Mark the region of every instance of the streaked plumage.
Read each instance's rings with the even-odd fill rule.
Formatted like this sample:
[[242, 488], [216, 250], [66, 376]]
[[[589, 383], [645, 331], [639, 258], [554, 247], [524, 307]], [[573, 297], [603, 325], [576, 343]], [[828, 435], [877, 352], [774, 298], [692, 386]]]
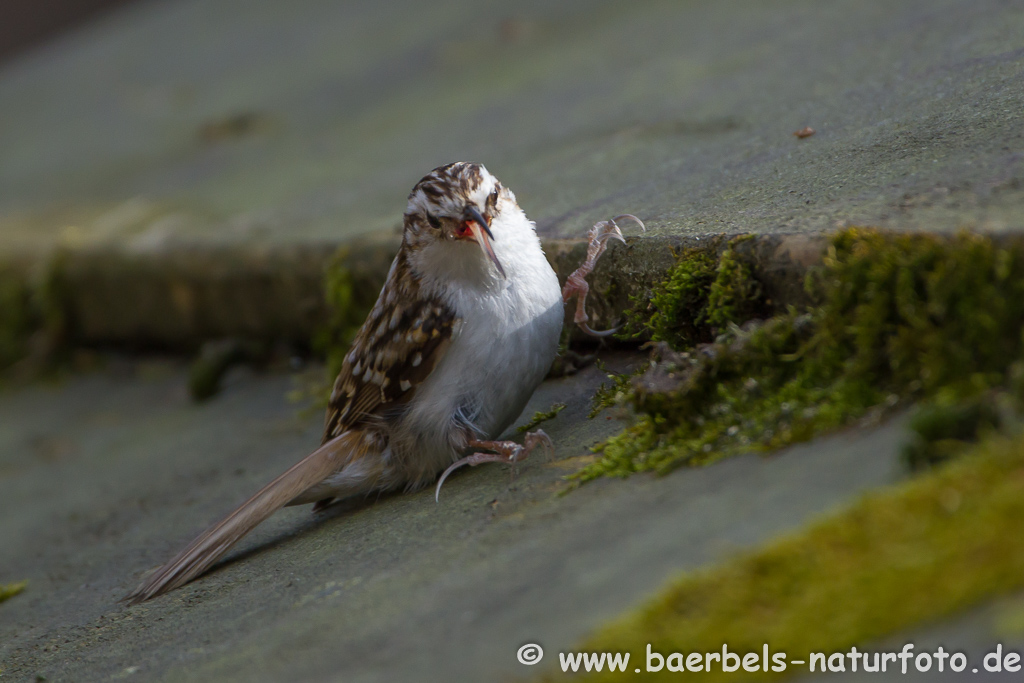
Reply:
[[202, 573], [234, 543], [283, 505], [319, 502], [376, 491], [418, 488], [432, 481], [473, 443], [494, 439], [515, 420], [556, 356], [564, 312], [562, 294], [555, 274], [545, 258], [533, 226], [516, 202], [514, 195], [480, 165], [461, 162], [440, 167], [419, 182], [410, 195], [404, 219], [403, 243], [378, 299], [346, 357], [332, 393], [321, 447], [224, 518], [141, 584], [127, 599], [137, 603], [182, 585]]

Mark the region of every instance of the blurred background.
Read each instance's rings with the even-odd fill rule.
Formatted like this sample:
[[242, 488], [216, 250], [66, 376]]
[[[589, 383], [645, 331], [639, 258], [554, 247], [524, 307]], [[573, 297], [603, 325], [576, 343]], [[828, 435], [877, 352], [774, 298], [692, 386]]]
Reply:
[[[79, 5], [59, 17], [92, 15], [71, 32], [54, 11], [4, 9], [26, 27], [51, 17], [49, 38], [3, 29], [21, 38], [20, 52], [8, 50], [0, 83], [0, 247], [32, 250], [109, 241], [144, 249], [193, 240], [268, 242], [330, 241], [397, 230], [407, 190], [429, 169], [454, 159], [481, 159], [517, 193], [545, 236], [576, 236], [593, 222], [626, 208], [642, 214], [654, 234], [829, 229], [838, 221], [901, 227], [928, 222], [933, 229], [953, 230], [966, 221], [1000, 230], [1012, 221], [1017, 189], [1002, 186], [1014, 175], [1016, 153], [1004, 144], [1019, 128], [1014, 2], [885, 2], [866, 0], [703, 3], [533, 2], [300, 2], [289, 4], [149, 0], [120, 6]], [[818, 133], [801, 141], [792, 134], [808, 125]]]
[[63, 33], [99, 16], [105, 10], [125, 4], [128, 0], [43, 0], [35, 3], [5, 3], [0, 9], [0, 60], [7, 60], [36, 45], [55, 39]]

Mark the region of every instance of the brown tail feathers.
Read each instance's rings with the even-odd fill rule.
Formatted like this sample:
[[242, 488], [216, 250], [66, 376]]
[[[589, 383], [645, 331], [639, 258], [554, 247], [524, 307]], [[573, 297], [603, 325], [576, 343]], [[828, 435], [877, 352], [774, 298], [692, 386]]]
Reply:
[[203, 573], [234, 544], [271, 515], [302, 493], [359, 456], [359, 450], [363, 441], [359, 432], [349, 431], [326, 443], [271, 482], [220, 521], [201, 534], [176, 556], [147, 578], [125, 599], [129, 604], [136, 604], [181, 586]]

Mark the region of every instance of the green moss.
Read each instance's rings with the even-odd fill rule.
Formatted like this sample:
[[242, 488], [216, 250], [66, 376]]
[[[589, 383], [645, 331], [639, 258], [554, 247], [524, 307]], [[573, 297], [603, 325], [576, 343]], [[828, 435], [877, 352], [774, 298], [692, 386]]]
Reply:
[[735, 249], [740, 243], [751, 240], [755, 235], [748, 235], [734, 238], [719, 258], [715, 273], [715, 277], [708, 290], [707, 303], [703, 318], [713, 330], [723, 330], [730, 324], [738, 324], [754, 317], [759, 313], [763, 302], [762, 287], [753, 274], [749, 265], [739, 257]]
[[28, 268], [12, 265], [0, 266], [0, 372], [19, 366], [14, 374], [20, 376], [33, 376], [53, 369], [66, 359], [71, 335], [71, 321], [67, 311], [66, 286], [64, 282], [64, 255], [57, 254], [39, 270], [38, 276], [31, 275]]
[[269, 356], [269, 350], [265, 344], [257, 341], [247, 341], [236, 339], [223, 339], [204, 343], [199, 354], [193, 361], [189, 368], [188, 387], [191, 398], [198, 402], [211, 398], [220, 391], [222, 380], [230, 368], [241, 363], [264, 364]]
[[656, 341], [665, 341], [680, 347], [706, 340], [707, 332], [701, 324], [705, 316], [707, 307], [707, 295], [715, 274], [715, 260], [706, 250], [690, 249], [677, 256], [678, 262], [669, 272], [665, 280], [641, 297], [633, 298], [623, 326], [623, 336], [637, 338], [645, 336]]
[[305, 376], [300, 378], [298, 384], [289, 394], [290, 400], [309, 404], [309, 409], [316, 410], [325, 406], [334, 380], [340, 371], [346, 354], [376, 298], [380, 285], [374, 277], [357, 277], [350, 268], [351, 253], [343, 246], [336, 253], [324, 274], [324, 292], [328, 313], [327, 319], [314, 333], [311, 345], [313, 352], [326, 360], [326, 372], [322, 375], [317, 372], [315, 377]]
[[209, 399], [219, 392], [222, 379], [231, 365], [240, 360], [237, 350], [237, 344], [229, 344], [219, 345], [215, 348], [207, 343], [203, 348], [197, 358], [193, 360], [189, 368], [188, 387], [190, 397], [195, 401], [199, 402]]
[[[1024, 587], [1024, 545], [1006, 541], [1024, 535], [1024, 441], [999, 438], [985, 442], [963, 458], [899, 486], [868, 495], [847, 510], [706, 571], [684, 575], [634, 613], [619, 619], [574, 649], [586, 651], [631, 652], [630, 665], [644, 666], [647, 642], [659, 653], [721, 652], [723, 642], [735, 653], [760, 652], [765, 642], [773, 652], [789, 652], [791, 658], [806, 658], [807, 653], [844, 651], [922, 622], [948, 616], [988, 598]], [[701, 674], [701, 680], [737, 680], [752, 674], [722, 672], [720, 664], [715, 672]], [[647, 677], [675, 680], [680, 674], [665, 670]]]
[[[1007, 369], [1022, 356], [1021, 322], [1024, 318], [1024, 249], [1018, 244], [998, 246], [988, 237], [966, 233], [951, 237], [851, 229], [834, 236], [823, 266], [808, 279], [808, 289], [817, 304], [805, 312], [790, 311], [759, 325], [734, 326], [712, 344], [679, 347], [678, 340], [689, 338], [686, 323], [674, 335], [664, 316], [648, 328], [656, 337], [672, 341], [684, 352], [662, 349], [661, 358], [622, 393], [638, 414], [634, 425], [598, 448], [603, 457], [576, 475], [581, 480], [645, 470], [666, 471], [683, 463], [697, 464], [740, 451], [772, 449], [799, 441], [850, 422], [868, 412], [915, 399], [948, 395], [948, 405], [1010, 382]], [[731, 265], [716, 272], [738, 272], [737, 266]], [[728, 304], [729, 299], [718, 293], [715, 300]]]
[[31, 292], [23, 275], [11, 269], [0, 269], [0, 370], [8, 367], [27, 355], [29, 339], [36, 325], [35, 315], [31, 307]]
[[74, 320], [68, 303], [70, 299], [69, 290], [71, 286], [67, 277], [67, 262], [70, 254], [60, 250], [47, 263], [33, 289], [33, 306], [37, 314], [38, 325], [44, 340], [42, 353], [50, 364], [66, 360], [67, 353], [74, 342], [76, 321]]
[[352, 276], [345, 263], [350, 254], [346, 248], [340, 248], [325, 272], [325, 298], [329, 312], [329, 318], [314, 336], [313, 345], [315, 351], [323, 355], [326, 360], [328, 374], [331, 381], [340, 372], [345, 354], [353, 341], [368, 312], [358, 301]]
[[554, 419], [560, 412], [566, 408], [566, 403], [554, 403], [551, 407], [549, 411], [545, 412], [537, 411], [529, 422], [517, 428], [518, 433], [524, 433], [533, 430], [544, 422]]
[[999, 391], [989, 391], [976, 396], [960, 399], [955, 396], [940, 396], [919, 406], [911, 417], [909, 427], [912, 434], [911, 440], [903, 446], [903, 458], [912, 470], [938, 464], [954, 457], [964, 450], [965, 446], [997, 431], [1013, 429], [1009, 422], [1016, 419], [1014, 414], [1018, 412], [1019, 404], [1013, 397]]
[[755, 316], [763, 307], [762, 288], [749, 267], [736, 253], [735, 247], [754, 236], [746, 235], [732, 239], [720, 255], [714, 255], [714, 246], [704, 249], [689, 249], [678, 255], [676, 264], [669, 272], [666, 279], [641, 296], [633, 297], [631, 309], [627, 313], [622, 338], [643, 338], [667, 342], [677, 348], [710, 341], [731, 323], [738, 323]]
[[[602, 383], [592, 398], [591, 405], [591, 410], [588, 415], [588, 419], [592, 419], [603, 410], [624, 403], [632, 394], [632, 381], [634, 374], [608, 372], [603, 363], [598, 359], [594, 363], [600, 370], [606, 373], [609, 383]], [[647, 368], [646, 363], [637, 372], [641, 372]]]
[[28, 582], [26, 580], [14, 583], [0, 585], [0, 603], [1, 603], [23, 592], [27, 586]]

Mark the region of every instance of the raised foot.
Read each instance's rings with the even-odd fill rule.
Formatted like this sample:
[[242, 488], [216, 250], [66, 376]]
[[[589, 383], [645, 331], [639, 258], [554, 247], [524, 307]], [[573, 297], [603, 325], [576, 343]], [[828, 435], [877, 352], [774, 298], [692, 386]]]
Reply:
[[552, 440], [542, 429], [534, 432], [526, 432], [523, 445], [510, 441], [489, 441], [471, 440], [468, 445], [472, 448], [481, 448], [494, 452], [475, 452], [455, 462], [446, 469], [439, 478], [435, 491], [435, 501], [438, 501], [440, 490], [444, 482], [451, 472], [465, 465], [474, 466], [490, 462], [499, 462], [513, 465], [529, 456], [532, 451], [538, 446], [542, 446], [552, 458], [554, 454], [554, 448]]
[[619, 328], [601, 331], [596, 331], [589, 327], [588, 322], [589, 318], [585, 309], [586, 297], [589, 291], [589, 286], [585, 279], [593, 270], [598, 260], [606, 249], [608, 240], [614, 238], [626, 243], [617, 221], [627, 219], [633, 221], [645, 232], [645, 227], [642, 221], [633, 215], [625, 214], [595, 224], [588, 233], [588, 247], [585, 261], [567, 279], [562, 292], [563, 302], [567, 304], [573, 296], [577, 296], [577, 303], [574, 321], [584, 333], [597, 337], [605, 337], [615, 333]]

